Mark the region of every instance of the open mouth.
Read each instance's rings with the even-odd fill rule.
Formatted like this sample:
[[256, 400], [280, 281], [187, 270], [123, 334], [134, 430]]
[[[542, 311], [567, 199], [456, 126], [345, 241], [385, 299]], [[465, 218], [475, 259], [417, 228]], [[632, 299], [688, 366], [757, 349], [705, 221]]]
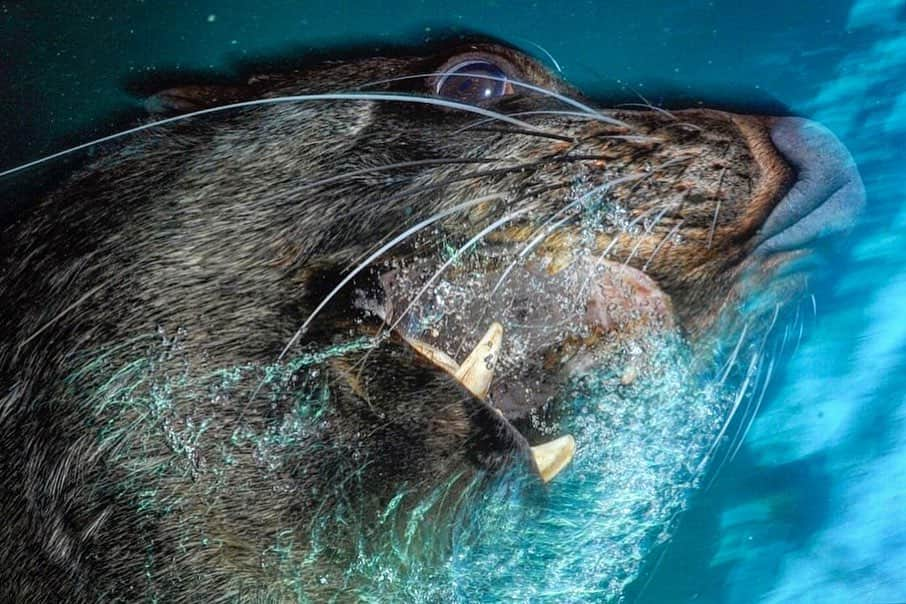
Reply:
[[[533, 433], [528, 418], [553, 406], [578, 376], [604, 367], [621, 374], [621, 381], [631, 383], [644, 368], [659, 338], [679, 330], [671, 298], [643, 271], [590, 250], [580, 251], [566, 263], [545, 256], [529, 257], [525, 262], [500, 266], [492, 248], [437, 272], [437, 258], [410, 258], [387, 269], [380, 278], [380, 302], [367, 305], [429, 361], [454, 377], [499, 418], [501, 430], [514, 432], [513, 441], [538, 440], [531, 449], [532, 464], [546, 483], [569, 463], [578, 444], [570, 434]], [[800, 273], [806, 253], [816, 242], [850, 228], [865, 201], [860, 179], [848, 153], [831, 133], [817, 125], [794, 117], [768, 120], [769, 134], [777, 151], [795, 170], [795, 182], [774, 206], [756, 235], [751, 259], [780, 283], [785, 272]]]
[[[385, 322], [433, 364], [450, 374], [476, 397], [493, 409], [504, 425], [501, 430], [516, 430], [512, 422], [522, 426], [530, 415], [553, 403], [575, 377], [598, 367], [621, 363], [628, 382], [645, 362], [648, 340], [675, 328], [670, 300], [642, 271], [588, 255], [551, 274], [547, 268], [531, 263], [506, 269], [470, 270], [464, 266], [446, 275], [434, 288], [425, 288], [433, 273], [415, 266], [385, 273], [381, 279], [384, 291], [379, 313]], [[529, 435], [542, 442], [531, 447], [531, 457], [540, 476], [546, 483], [569, 463], [577, 445], [571, 434]], [[478, 330], [490, 324], [484, 335]], [[412, 292], [424, 291], [413, 299]]]

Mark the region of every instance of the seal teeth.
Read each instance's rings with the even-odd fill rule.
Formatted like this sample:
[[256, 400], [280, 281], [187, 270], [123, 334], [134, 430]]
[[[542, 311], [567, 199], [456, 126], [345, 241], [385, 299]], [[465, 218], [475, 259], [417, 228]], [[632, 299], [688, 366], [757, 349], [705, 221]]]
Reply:
[[566, 435], [546, 443], [531, 447], [532, 456], [537, 466], [543, 482], [547, 483], [569, 464], [573, 457], [576, 445], [573, 436]]
[[473, 394], [479, 399], [486, 400], [494, 372], [494, 366], [497, 360], [502, 340], [503, 327], [499, 322], [493, 322], [479, 343], [453, 375]]
[[459, 366], [449, 355], [437, 348], [425, 342], [414, 339], [406, 338], [407, 343], [431, 362], [456, 377], [459, 370]]

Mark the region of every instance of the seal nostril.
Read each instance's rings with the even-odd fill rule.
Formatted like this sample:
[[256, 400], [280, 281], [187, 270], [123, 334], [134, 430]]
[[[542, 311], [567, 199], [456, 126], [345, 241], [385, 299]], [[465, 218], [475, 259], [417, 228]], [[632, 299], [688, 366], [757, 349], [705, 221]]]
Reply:
[[864, 189], [854, 161], [842, 143], [826, 128], [815, 122], [800, 118], [778, 118], [771, 129], [771, 139], [778, 150], [797, 171], [797, 181], [769, 215], [759, 234], [759, 251], [770, 252], [796, 249], [818, 238], [843, 231], [851, 227], [856, 216], [864, 205]]

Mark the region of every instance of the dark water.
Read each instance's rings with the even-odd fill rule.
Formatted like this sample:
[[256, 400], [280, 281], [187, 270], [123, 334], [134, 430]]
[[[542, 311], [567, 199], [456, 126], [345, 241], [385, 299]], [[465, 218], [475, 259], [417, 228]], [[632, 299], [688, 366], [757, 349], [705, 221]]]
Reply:
[[798, 347], [792, 359], [776, 372], [754, 423], [736, 457], [724, 465], [713, 484], [696, 496], [669, 545], [656, 555], [641, 579], [629, 587], [628, 599], [646, 602], [906, 602], [906, 275], [900, 257], [906, 243], [903, 164], [906, 135], [906, 6], [902, 0], [808, 2], [575, 2], [352, 2], [333, 4], [283, 0], [183, 2], [97, 1], [70, 5], [32, 0], [0, 3], [0, 170], [116, 129], [138, 111], [138, 100], [126, 92], [174, 71], [228, 74], [240, 62], [343, 44], [416, 43], [457, 31], [478, 31], [504, 38], [536, 54], [551, 53], [567, 79], [588, 91], [636, 91], [653, 102], [674, 105], [703, 101], [750, 108], [779, 107], [822, 121], [852, 150], [868, 190], [868, 210], [832, 280], [820, 285], [805, 333], [789, 336]]

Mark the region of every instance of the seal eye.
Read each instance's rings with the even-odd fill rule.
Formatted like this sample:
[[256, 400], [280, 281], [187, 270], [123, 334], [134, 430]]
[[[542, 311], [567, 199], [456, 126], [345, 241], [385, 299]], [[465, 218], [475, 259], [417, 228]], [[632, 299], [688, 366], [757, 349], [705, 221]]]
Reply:
[[435, 95], [466, 103], [476, 104], [490, 101], [513, 93], [513, 87], [506, 73], [498, 65], [486, 60], [469, 60], [457, 64], [445, 70], [436, 82], [435, 89]]

